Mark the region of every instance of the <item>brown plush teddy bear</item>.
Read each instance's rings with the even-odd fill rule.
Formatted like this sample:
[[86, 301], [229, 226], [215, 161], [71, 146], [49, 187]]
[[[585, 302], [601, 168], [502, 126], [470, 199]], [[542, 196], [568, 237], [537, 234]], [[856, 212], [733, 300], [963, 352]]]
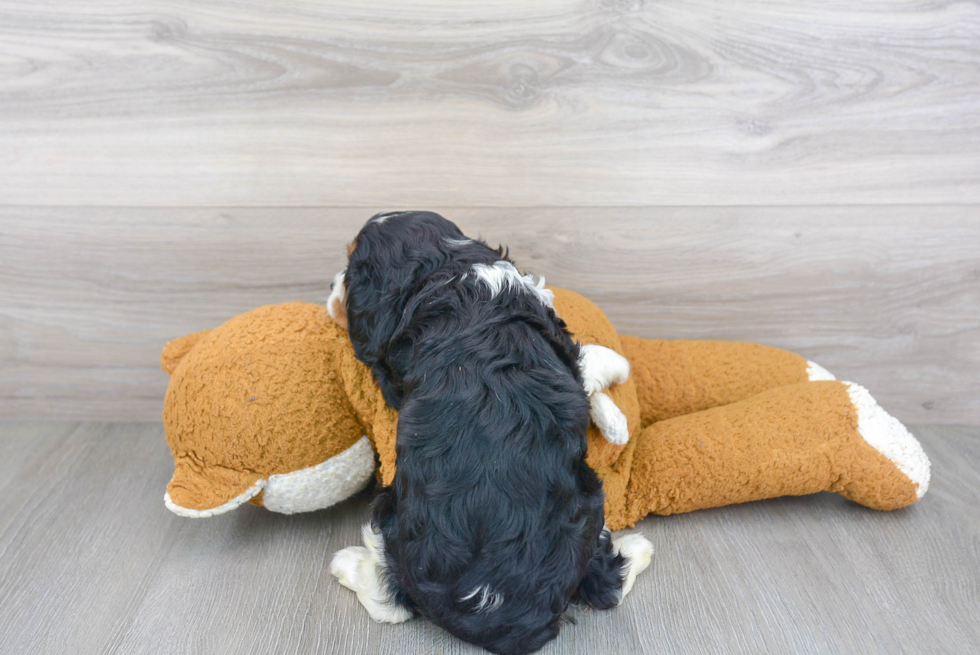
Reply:
[[[930, 464], [918, 441], [898, 421], [883, 411], [865, 389], [852, 383], [836, 381], [827, 371], [794, 353], [751, 343], [644, 339], [618, 334], [599, 307], [574, 292], [553, 288], [555, 309], [579, 342], [609, 347], [629, 360], [630, 377], [607, 389], [592, 391], [593, 424], [588, 431], [588, 462], [604, 480], [607, 526], [613, 530], [629, 527], [650, 513], [665, 515], [773, 497], [833, 491], [872, 509], [889, 510], [906, 506], [921, 498], [929, 486]], [[394, 480], [397, 413], [387, 406], [368, 369], [356, 359], [345, 330], [319, 305], [298, 302], [261, 307], [236, 317], [214, 330], [188, 335], [167, 344], [161, 356], [163, 369], [171, 375], [163, 416], [167, 439], [175, 459], [175, 472], [164, 499], [168, 508], [181, 516], [205, 517], [227, 512], [248, 501], [285, 514], [326, 508], [360, 491], [375, 474], [383, 485]]]

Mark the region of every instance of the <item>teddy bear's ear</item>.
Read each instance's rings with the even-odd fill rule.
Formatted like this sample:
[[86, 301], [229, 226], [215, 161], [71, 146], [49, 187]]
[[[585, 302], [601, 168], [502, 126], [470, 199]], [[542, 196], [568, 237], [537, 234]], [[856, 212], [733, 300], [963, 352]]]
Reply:
[[208, 334], [210, 330], [205, 330], [200, 332], [194, 333], [180, 337], [169, 342], [165, 345], [161, 353], [161, 369], [169, 375], [172, 375], [178, 364], [200, 339]]

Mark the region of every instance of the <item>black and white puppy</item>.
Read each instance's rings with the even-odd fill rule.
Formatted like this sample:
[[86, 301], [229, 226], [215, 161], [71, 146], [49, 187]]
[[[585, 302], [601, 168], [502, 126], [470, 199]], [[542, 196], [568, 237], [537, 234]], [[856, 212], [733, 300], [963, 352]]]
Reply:
[[[335, 554], [330, 571], [353, 591], [375, 620], [398, 623], [418, 613], [462, 639], [503, 655], [534, 652], [557, 634], [562, 615], [573, 600], [601, 609], [617, 606], [650, 560], [652, 546], [639, 534], [613, 540], [604, 526], [602, 482], [585, 461], [591, 394], [627, 377], [628, 362], [610, 349], [575, 344], [552, 306], [553, 294], [529, 276], [521, 276], [503, 251], [466, 237], [453, 223], [432, 212], [401, 212], [374, 216], [352, 243], [347, 271], [337, 276], [328, 306], [333, 317], [348, 328], [357, 357], [371, 368], [387, 402], [399, 411], [396, 478], [375, 499], [372, 522], [363, 528], [364, 547], [347, 548]], [[606, 416], [607, 429], [619, 440], [626, 425]]]

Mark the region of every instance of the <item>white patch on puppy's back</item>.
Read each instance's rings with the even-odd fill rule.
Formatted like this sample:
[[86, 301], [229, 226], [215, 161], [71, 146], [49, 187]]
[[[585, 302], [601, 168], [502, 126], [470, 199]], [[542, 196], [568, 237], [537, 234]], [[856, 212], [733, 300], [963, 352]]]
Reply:
[[468, 594], [460, 598], [460, 601], [465, 601], [479, 597], [477, 604], [472, 610], [478, 613], [489, 613], [494, 611], [502, 605], [504, 598], [502, 594], [491, 591], [489, 585], [483, 585], [475, 588]]
[[393, 212], [389, 212], [377, 215], [370, 221], [371, 223], [380, 224], [385, 222], [390, 217], [402, 214], [410, 213], [406, 211], [395, 211]]
[[453, 239], [448, 237], [443, 239], [443, 241], [447, 246], [455, 248], [474, 243], [471, 239], [463, 238], [465, 239]]
[[513, 289], [532, 294], [543, 304], [553, 309], [554, 295], [552, 291], [544, 287], [545, 283], [544, 277], [539, 277], [536, 283], [532, 275], [521, 275], [517, 269], [509, 262], [505, 260], [498, 260], [493, 265], [475, 264], [473, 270], [478, 280], [486, 284], [491, 292], [491, 299], [506, 289]]

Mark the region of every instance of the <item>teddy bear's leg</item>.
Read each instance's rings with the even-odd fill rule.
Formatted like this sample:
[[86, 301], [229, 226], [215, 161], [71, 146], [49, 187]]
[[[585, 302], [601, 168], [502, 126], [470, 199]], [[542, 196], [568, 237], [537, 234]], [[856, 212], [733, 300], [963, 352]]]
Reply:
[[758, 344], [742, 342], [644, 339], [620, 334], [622, 349], [631, 366], [631, 377], [635, 383], [641, 410], [641, 423], [643, 427], [658, 421], [736, 402], [771, 388], [808, 381], [833, 380], [834, 376], [818, 365], [792, 352]]
[[625, 522], [616, 525], [607, 514], [607, 520], [614, 529], [630, 525], [650, 513], [666, 515], [780, 496], [833, 491], [872, 509], [893, 510], [916, 502], [929, 487], [930, 462], [916, 439], [899, 422], [882, 410], [864, 388], [849, 382], [817, 381], [772, 388], [742, 401], [654, 423], [637, 436], [627, 490]]

